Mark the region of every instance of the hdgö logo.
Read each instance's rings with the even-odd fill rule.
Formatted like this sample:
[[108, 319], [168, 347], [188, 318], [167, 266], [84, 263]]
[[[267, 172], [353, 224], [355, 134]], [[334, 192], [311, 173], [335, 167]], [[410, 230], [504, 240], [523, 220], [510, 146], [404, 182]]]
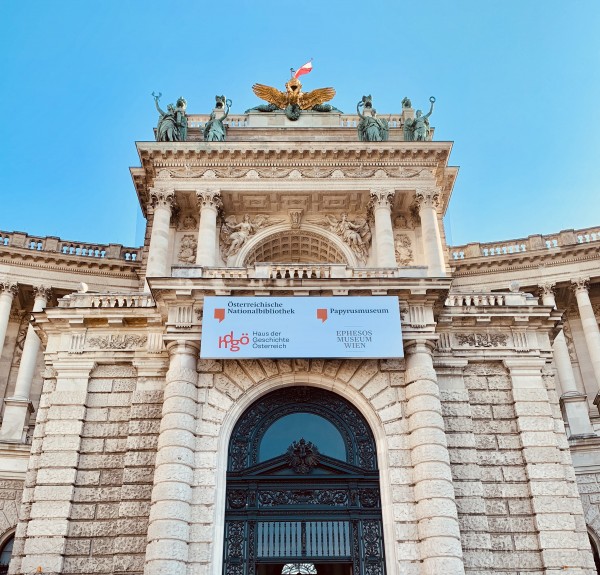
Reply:
[[218, 347], [219, 349], [223, 348], [228, 349], [232, 352], [236, 352], [240, 350], [240, 345], [244, 346], [251, 342], [247, 333], [242, 333], [241, 337], [238, 339], [235, 338], [233, 330], [230, 333], [219, 337], [218, 342]]

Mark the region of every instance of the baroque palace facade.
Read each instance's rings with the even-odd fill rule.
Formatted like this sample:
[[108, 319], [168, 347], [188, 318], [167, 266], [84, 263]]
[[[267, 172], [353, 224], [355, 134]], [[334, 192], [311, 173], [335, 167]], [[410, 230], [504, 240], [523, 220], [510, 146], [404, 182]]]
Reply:
[[[600, 541], [600, 331], [600, 227], [483, 245], [447, 246], [442, 222], [458, 171], [449, 164], [452, 143], [411, 135], [406, 128], [418, 118], [409, 102], [387, 122], [368, 122], [376, 117], [366, 101], [360, 117], [306, 109], [294, 119], [284, 110], [254, 111], [224, 118], [230, 105], [221, 98], [211, 116], [189, 115], [184, 141], [138, 142], [141, 166], [130, 170], [147, 226], [144, 246], [96, 245], [17, 233], [0, 232], [0, 387], [5, 395], [0, 437], [0, 543], [9, 573], [192, 575], [269, 575], [280, 573], [387, 575], [596, 574], [595, 549]], [[285, 298], [397, 298], [404, 347], [392, 358], [341, 357], [216, 359], [200, 358], [206, 296], [251, 297], [255, 303]], [[157, 133], [169, 139], [171, 125], [161, 124]]]

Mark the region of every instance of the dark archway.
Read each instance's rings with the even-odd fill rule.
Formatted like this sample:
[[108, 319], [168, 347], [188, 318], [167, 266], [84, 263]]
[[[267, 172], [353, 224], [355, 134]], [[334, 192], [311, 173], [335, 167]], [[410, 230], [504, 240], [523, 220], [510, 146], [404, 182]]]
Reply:
[[332, 392], [318, 388], [302, 386], [281, 388], [259, 399], [244, 413], [234, 428], [229, 445], [225, 521], [224, 575], [269, 575], [317, 571], [317, 575], [385, 575], [378, 467], [374, 437], [365, 419], [351, 403]]

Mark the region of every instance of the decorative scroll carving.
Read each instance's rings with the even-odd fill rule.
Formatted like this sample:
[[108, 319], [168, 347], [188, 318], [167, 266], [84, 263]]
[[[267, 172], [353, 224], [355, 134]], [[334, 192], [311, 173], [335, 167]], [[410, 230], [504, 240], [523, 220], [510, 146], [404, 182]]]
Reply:
[[34, 297], [35, 299], [40, 298], [45, 300], [46, 302], [51, 299], [52, 295], [52, 288], [48, 286], [42, 285], [33, 286]]
[[415, 201], [419, 209], [419, 210], [426, 207], [436, 209], [439, 205], [439, 201], [440, 193], [438, 189], [432, 188], [422, 188], [417, 190], [415, 196]]
[[342, 213], [340, 221], [331, 215], [326, 215], [322, 218], [313, 220], [311, 222], [326, 228], [331, 232], [337, 235], [349, 246], [360, 261], [364, 264], [368, 256], [372, 235], [367, 219], [362, 217], [358, 217], [353, 221], [349, 220], [347, 213]]
[[394, 240], [396, 261], [399, 266], [406, 266], [413, 262], [413, 257], [412, 242], [408, 235], [400, 233], [394, 233]]
[[243, 575], [244, 571], [243, 562], [244, 555], [245, 529], [245, 523], [241, 521], [228, 521], [226, 524], [226, 553], [227, 561], [225, 571], [226, 575]]
[[208, 189], [204, 190], [197, 190], [196, 194], [201, 209], [209, 208], [219, 210], [222, 206], [222, 201], [219, 190], [213, 190]]
[[576, 294], [583, 291], [588, 292], [590, 279], [589, 277], [580, 277], [572, 280], [571, 281], [572, 288], [574, 293]]
[[464, 346], [483, 348], [506, 346], [508, 337], [504, 334], [498, 333], [476, 333], [474, 334], [456, 334], [459, 345]]
[[196, 260], [197, 246], [197, 239], [194, 235], [186, 234], [181, 239], [178, 256], [178, 260], [183, 263], [195, 264]]
[[122, 350], [143, 347], [147, 341], [147, 336], [145, 336], [134, 334], [125, 334], [123, 335], [111, 335], [88, 338], [87, 343], [89, 346], [101, 349], [113, 349]]
[[7, 293], [13, 296], [13, 297], [17, 295], [18, 291], [18, 284], [7, 278], [2, 278], [4, 279], [0, 279], [0, 293]]
[[394, 191], [390, 189], [384, 188], [386, 189], [377, 189], [371, 190], [370, 195], [371, 198], [369, 207], [370, 209], [381, 208], [391, 208], [394, 196]]
[[261, 229], [270, 226], [283, 222], [284, 220], [280, 219], [276, 219], [264, 214], [257, 214], [252, 221], [247, 213], [241, 222], [237, 223], [235, 215], [228, 216], [222, 224], [220, 233], [222, 258], [226, 260], [229, 257], [236, 254], [246, 242], [250, 236], [254, 234]]
[[539, 294], [541, 297], [548, 296], [554, 296], [554, 292], [555, 284], [553, 283], [542, 283], [538, 285]]
[[171, 210], [175, 207], [176, 203], [175, 193], [173, 189], [157, 188], [152, 188], [150, 191], [150, 203], [151, 207], [155, 209], [159, 207], [163, 207]]
[[319, 449], [311, 442], [307, 442], [303, 437], [299, 441], [295, 441], [288, 447], [287, 454], [287, 462], [289, 467], [296, 473], [304, 475], [310, 473], [319, 463]]

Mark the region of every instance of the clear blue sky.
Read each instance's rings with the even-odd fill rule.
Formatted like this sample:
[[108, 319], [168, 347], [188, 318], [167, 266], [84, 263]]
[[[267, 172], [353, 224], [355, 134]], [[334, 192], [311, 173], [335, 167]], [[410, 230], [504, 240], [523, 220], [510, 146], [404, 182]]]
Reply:
[[250, 88], [254, 81], [279, 86], [288, 78], [288, 70], [314, 57], [314, 69], [304, 82], [307, 89], [331, 85], [338, 90], [333, 104], [349, 113], [363, 94], [371, 93], [379, 113], [400, 112], [402, 96], [409, 96], [415, 106], [425, 107], [430, 94], [438, 98], [431, 124], [436, 127], [436, 139], [455, 141], [451, 163], [461, 167], [446, 222], [452, 244], [497, 240], [599, 225], [600, 7], [598, 0], [436, 0], [425, 3], [392, 1], [349, 2], [336, 0], [287, 2], [234, 0], [227, 2], [124, 0], [2, 0], [0, 7], [0, 98], [4, 119], [0, 124], [0, 229], [77, 240], [138, 245], [142, 221], [127, 167], [138, 164], [134, 141], [152, 139], [156, 116], [151, 91], [162, 91], [164, 104], [185, 95], [190, 113], [210, 112], [216, 93], [232, 98], [234, 114], [259, 103]]

